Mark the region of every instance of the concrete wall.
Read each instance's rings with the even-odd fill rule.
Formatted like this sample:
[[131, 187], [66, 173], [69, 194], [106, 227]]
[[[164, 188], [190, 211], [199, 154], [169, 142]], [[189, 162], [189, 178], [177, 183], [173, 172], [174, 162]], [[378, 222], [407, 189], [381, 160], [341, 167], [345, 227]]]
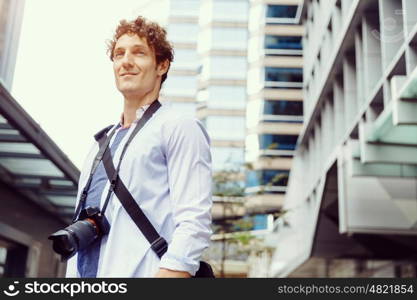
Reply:
[[[65, 265], [60, 263], [57, 257], [53, 251], [51, 242], [46, 238], [52, 233], [59, 229], [64, 228], [66, 225], [52, 215], [46, 212], [41, 208], [5, 184], [0, 182], [0, 187], [1, 203], [2, 209], [0, 209], [0, 223], [3, 224], [29, 236], [33, 240], [35, 247], [35, 252], [39, 252], [39, 257], [38, 266], [32, 266], [36, 271], [29, 276], [40, 277], [60, 277], [64, 275]], [[37, 254], [29, 255], [29, 260], [36, 264], [36, 258]], [[4, 237], [4, 232], [0, 231], [0, 239]]]

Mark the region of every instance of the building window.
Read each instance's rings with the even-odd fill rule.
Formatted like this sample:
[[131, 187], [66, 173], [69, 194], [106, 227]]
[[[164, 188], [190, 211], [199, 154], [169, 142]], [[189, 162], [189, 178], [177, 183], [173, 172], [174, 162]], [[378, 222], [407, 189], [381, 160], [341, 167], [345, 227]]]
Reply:
[[168, 38], [170, 42], [179, 43], [196, 43], [198, 36], [199, 26], [198, 24], [178, 23], [171, 23], [168, 28]]
[[300, 68], [284, 68], [270, 67], [266, 67], [265, 70], [265, 80], [267, 81], [288, 82], [302, 82], [303, 77], [302, 76], [302, 69]]
[[214, 28], [212, 32], [213, 36], [212, 37], [212, 46], [214, 49], [237, 50], [245, 50], [247, 47], [248, 33], [246, 28]]
[[199, 62], [199, 58], [196, 50], [194, 49], [183, 49], [179, 48], [181, 49], [175, 49], [174, 60], [171, 65], [171, 69], [182, 69], [193, 70], [197, 70]]
[[301, 101], [282, 101], [284, 100], [277, 101], [267, 100], [265, 101], [264, 102], [264, 107], [263, 114], [268, 115], [281, 115], [302, 116], [303, 114], [303, 102]]
[[244, 86], [210, 86], [204, 90], [199, 92], [198, 97], [198, 101], [205, 101], [208, 108], [219, 109], [245, 109], [246, 105], [246, 90]]
[[289, 174], [289, 170], [252, 170], [247, 172], [246, 177], [246, 187], [253, 187], [269, 185], [276, 186], [287, 186]]
[[277, 18], [286, 19], [295, 18], [297, 15], [298, 6], [296, 5], [267, 5], [266, 13], [266, 17], [269, 18]]
[[163, 86], [163, 94], [167, 96], [190, 97], [195, 96], [197, 87], [197, 81], [196, 76], [180, 76], [176, 75], [174, 76], [172, 75], [167, 77], [167, 79]]
[[268, 215], [266, 214], [260, 214], [252, 217], [253, 222], [253, 226], [252, 230], [261, 230], [268, 229]]
[[202, 79], [210, 79], [208, 78], [219, 79], [244, 80], [246, 77], [247, 68], [247, 64], [246, 57], [226, 56], [211, 56], [213, 57], [208, 57], [204, 60], [203, 64]]
[[278, 150], [295, 150], [298, 136], [296, 135], [282, 135], [266, 134], [263, 134], [259, 135], [259, 144], [261, 149]]
[[172, 109], [176, 111], [178, 111], [179, 114], [184, 115], [190, 116], [194, 117], [196, 113], [196, 106], [194, 102], [180, 102], [174, 101], [176, 102], [172, 102]]
[[27, 271], [26, 266], [28, 258], [28, 253], [29, 249], [27, 246], [17, 243], [11, 241], [0, 236], [0, 277], [24, 277]]
[[206, 127], [210, 137], [214, 140], [228, 140], [232, 141], [241, 140], [243, 141], [245, 138], [245, 118], [238, 116], [208, 116], [205, 121]]
[[189, 17], [198, 17], [199, 15], [200, 1], [192, 0], [176, 0], [174, 1], [170, 1], [170, 14], [174, 16]]
[[212, 166], [215, 171], [226, 170], [239, 170], [244, 162], [244, 152], [243, 148], [227, 147], [211, 147], [212, 159]]
[[259, 214], [257, 215], [249, 216], [245, 216], [242, 220], [245, 222], [237, 222], [233, 224], [233, 232], [246, 231], [251, 230], [264, 230], [268, 229], [268, 225], [269, 215], [265, 214]]
[[217, 0], [212, 2], [213, 4], [213, 21], [229, 21], [242, 22], [246, 22], [248, 18], [248, 9], [249, 11], [248, 1], [224, 0]]
[[302, 37], [292, 36], [282, 36], [266, 35], [265, 38], [265, 49], [276, 49], [295, 50], [302, 50]]

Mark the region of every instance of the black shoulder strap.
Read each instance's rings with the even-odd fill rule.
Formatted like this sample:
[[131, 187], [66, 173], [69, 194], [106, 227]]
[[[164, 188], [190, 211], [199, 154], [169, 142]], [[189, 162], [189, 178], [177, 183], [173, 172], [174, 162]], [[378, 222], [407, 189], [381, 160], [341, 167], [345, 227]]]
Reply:
[[86, 184], [80, 196], [80, 198], [73, 217], [72, 219], [72, 223], [75, 222], [80, 213], [81, 209], [84, 205], [87, 198], [88, 191], [92, 182], [93, 176], [99, 164], [102, 159], [104, 152], [110, 141], [112, 137], [115, 132], [115, 130], [108, 136], [106, 135], [109, 130], [114, 126], [110, 125], [97, 132], [94, 136], [95, 140], [100, 142], [101, 139], [103, 139], [103, 142], [99, 144], [99, 150], [94, 159], [93, 164], [91, 168], [90, 174]]
[[[157, 103], [148, 108], [143, 117], [141, 118], [132, 132], [122, 152], [119, 162], [117, 170], [114, 165], [112, 157], [108, 147], [107, 148], [103, 155], [103, 163], [107, 176], [110, 180], [111, 188], [114, 192], [128, 214], [151, 245], [151, 247], [160, 259], [167, 250], [168, 245], [165, 239], [160, 236], [152, 224], [141, 209], [118, 175], [118, 170], [120, 166], [120, 163], [127, 147], [135, 135], [145, 124], [152, 116], [154, 112], [158, 109], [160, 105], [158, 101], [156, 101]], [[102, 137], [99, 141], [100, 145], [105, 144], [105, 138]], [[106, 203], [102, 209], [105, 210]]]
[[114, 125], [110, 125], [106, 127], [101, 130], [94, 135], [95, 140], [98, 141], [100, 140], [102, 136], [108, 132], [113, 126]]
[[115, 177], [115, 179], [110, 182], [114, 192], [124, 208], [139, 229], [151, 245], [151, 247], [155, 252], [160, 259], [166, 251], [168, 246], [166, 240], [160, 236], [154, 227], [139, 206], [118, 175], [114, 176], [116, 172], [110, 153], [106, 151], [103, 158], [103, 162], [107, 176], [111, 178]]

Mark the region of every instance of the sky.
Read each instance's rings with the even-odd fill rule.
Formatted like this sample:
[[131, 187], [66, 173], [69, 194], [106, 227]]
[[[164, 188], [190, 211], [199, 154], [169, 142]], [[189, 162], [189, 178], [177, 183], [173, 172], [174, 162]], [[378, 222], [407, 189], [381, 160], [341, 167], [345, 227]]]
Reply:
[[101, 129], [118, 121], [123, 109], [123, 98], [115, 86], [111, 62], [106, 53], [106, 40], [111, 38], [119, 20], [124, 19], [129, 20], [142, 15], [163, 25], [166, 19], [168, 4], [167, 0], [33, 0], [26, 0], [20, 39], [11, 94], [53, 140], [77, 167], [81, 169], [84, 159], [94, 140], [93, 135]]

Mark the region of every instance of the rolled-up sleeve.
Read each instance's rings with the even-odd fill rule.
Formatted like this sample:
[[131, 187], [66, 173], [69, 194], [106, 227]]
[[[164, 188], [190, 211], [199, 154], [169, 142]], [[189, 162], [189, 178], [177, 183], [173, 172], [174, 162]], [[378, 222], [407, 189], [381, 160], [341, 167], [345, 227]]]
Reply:
[[173, 218], [176, 228], [167, 250], [160, 263], [161, 268], [188, 272], [194, 276], [199, 267], [199, 261], [203, 251], [209, 246], [212, 232], [211, 227], [211, 217], [212, 197], [211, 193], [212, 179], [210, 145], [210, 139], [199, 119], [186, 119], [176, 120], [170, 129], [170, 133], [165, 142], [170, 194], [173, 207]]

